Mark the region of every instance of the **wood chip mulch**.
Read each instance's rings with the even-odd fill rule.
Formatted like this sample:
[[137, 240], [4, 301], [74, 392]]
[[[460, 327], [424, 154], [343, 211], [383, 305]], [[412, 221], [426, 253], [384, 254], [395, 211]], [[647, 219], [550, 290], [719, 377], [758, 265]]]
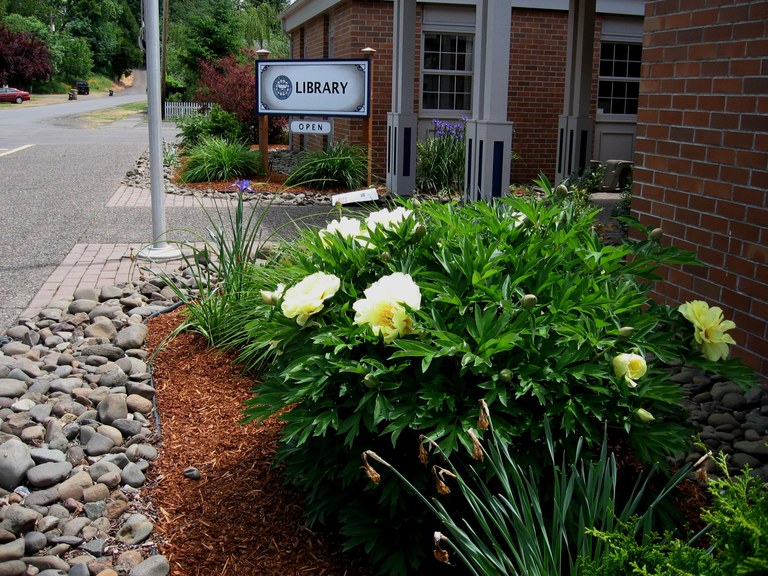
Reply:
[[[160, 426], [160, 456], [150, 469], [147, 496], [157, 515], [153, 540], [171, 564], [170, 576], [284, 576], [289, 575], [366, 576], [370, 574], [363, 560], [342, 552], [338, 535], [308, 530], [302, 517], [302, 497], [296, 491], [283, 486], [280, 469], [273, 464], [281, 422], [274, 417], [259, 425], [241, 425], [243, 403], [254, 381], [241, 375], [230, 356], [209, 348], [197, 334], [183, 333], [164, 345], [155, 360], [153, 369]], [[181, 322], [181, 310], [153, 318], [149, 323], [148, 350], [152, 351]], [[182, 472], [191, 465], [201, 472], [200, 480], [186, 478]]]

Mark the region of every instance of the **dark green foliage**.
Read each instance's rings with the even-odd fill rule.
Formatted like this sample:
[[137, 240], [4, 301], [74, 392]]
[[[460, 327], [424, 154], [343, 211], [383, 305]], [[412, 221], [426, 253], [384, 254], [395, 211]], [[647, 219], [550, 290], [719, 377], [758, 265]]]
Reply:
[[362, 148], [341, 142], [329, 145], [325, 151], [309, 152], [303, 153], [295, 170], [290, 174], [285, 183], [290, 186], [300, 185], [318, 189], [335, 188], [354, 188], [365, 184], [367, 176], [367, 156]]
[[213, 137], [227, 140], [231, 142], [244, 143], [248, 141], [248, 135], [247, 128], [240, 122], [235, 114], [225, 111], [215, 103], [208, 112], [182, 117], [176, 120], [181, 136], [181, 144], [185, 147], [193, 147], [206, 137]]
[[246, 178], [258, 175], [263, 173], [260, 153], [250, 151], [248, 146], [218, 138], [205, 136], [200, 139], [198, 143], [187, 151], [187, 159], [180, 178], [184, 182], [225, 181], [235, 178]]

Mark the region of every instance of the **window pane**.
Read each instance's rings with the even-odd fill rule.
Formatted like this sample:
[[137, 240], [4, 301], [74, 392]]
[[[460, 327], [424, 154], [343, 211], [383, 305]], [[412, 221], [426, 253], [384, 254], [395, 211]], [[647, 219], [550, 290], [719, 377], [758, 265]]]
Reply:
[[429, 74], [425, 74], [423, 78], [423, 87], [424, 91], [435, 91], [438, 89], [439, 81], [439, 77], [434, 75]]
[[454, 109], [453, 104], [453, 98], [454, 98], [452, 94], [440, 94], [439, 101], [439, 109], [446, 110]]
[[615, 60], [619, 60], [626, 61], [628, 58], [628, 46], [625, 44], [615, 44], [615, 57], [614, 55]]
[[614, 64], [613, 76], [617, 77], [621, 77], [623, 78], [627, 77], [627, 63], [623, 61], [616, 61]]
[[612, 61], [601, 61], [599, 68], [599, 76], [612, 76], [612, 69], [613, 71]]
[[426, 91], [423, 95], [423, 107], [427, 109], [437, 109], [437, 93], [426, 93]]
[[628, 60], [635, 62], [640, 62], [642, 57], [642, 46], [639, 44], [633, 44], [629, 46], [629, 53]]
[[441, 61], [441, 65], [440, 70], [449, 70], [451, 71], [456, 70], [456, 54], [443, 54]]
[[425, 53], [424, 58], [424, 68], [428, 70], [431, 69], [439, 69], [439, 53]]
[[424, 51], [439, 52], [440, 50], [440, 36], [436, 34], [424, 34]]
[[630, 62], [628, 65], [627, 77], [632, 78], [640, 78], [641, 65], [639, 61], [637, 62]]

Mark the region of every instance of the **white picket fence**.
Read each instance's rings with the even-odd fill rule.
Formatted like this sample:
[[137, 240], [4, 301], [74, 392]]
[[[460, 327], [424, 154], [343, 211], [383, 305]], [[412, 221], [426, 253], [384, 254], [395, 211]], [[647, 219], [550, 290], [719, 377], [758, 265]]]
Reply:
[[171, 119], [192, 115], [198, 113], [206, 114], [211, 109], [212, 103], [206, 102], [193, 102], [167, 101], [164, 104], [164, 119]]

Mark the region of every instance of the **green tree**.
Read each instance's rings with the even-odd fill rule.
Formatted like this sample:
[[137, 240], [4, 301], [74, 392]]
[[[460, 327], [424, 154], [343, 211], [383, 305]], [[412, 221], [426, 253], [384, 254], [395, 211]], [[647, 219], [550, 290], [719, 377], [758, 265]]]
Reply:
[[273, 58], [287, 58], [289, 54], [289, 48], [288, 38], [282, 32], [277, 10], [268, 2], [263, 2], [257, 6], [244, 10], [241, 16], [241, 23], [243, 38], [247, 47], [258, 49], [266, 49], [271, 52]]
[[240, 47], [239, 23], [232, 0], [212, 0], [208, 2], [201, 0], [177, 0], [172, 3], [170, 9], [171, 22], [169, 28], [168, 70], [170, 75], [185, 85], [190, 96], [194, 93], [199, 75], [200, 62], [216, 60], [233, 53]]
[[88, 43], [82, 38], [76, 38], [66, 34], [66, 42], [63, 46], [65, 56], [62, 67], [59, 71], [59, 77], [64, 81], [71, 84], [78, 79], [87, 78], [91, 73], [93, 66], [93, 57]]
[[143, 60], [143, 56], [138, 46], [137, 41], [139, 34], [139, 26], [127, 0], [120, 0], [119, 6], [118, 27], [119, 33], [114, 54], [110, 62], [110, 75], [113, 79], [117, 80], [131, 68], [141, 64]]

